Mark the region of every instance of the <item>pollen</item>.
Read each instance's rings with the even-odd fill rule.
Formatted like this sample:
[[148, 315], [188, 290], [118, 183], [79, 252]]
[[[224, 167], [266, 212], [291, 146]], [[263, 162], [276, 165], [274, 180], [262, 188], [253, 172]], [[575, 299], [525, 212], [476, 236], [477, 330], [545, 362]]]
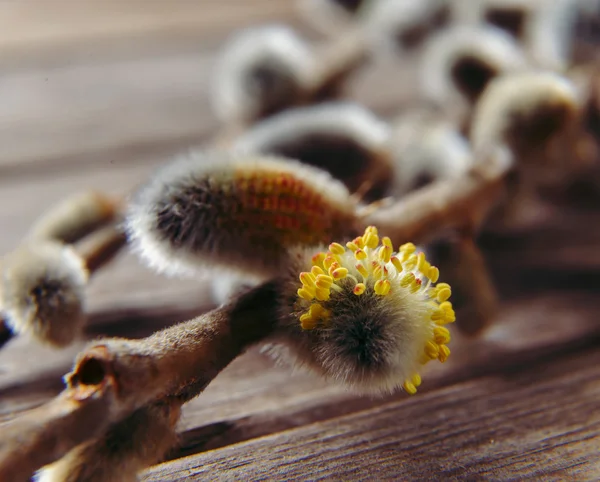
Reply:
[[408, 394], [415, 394], [421, 383], [420, 367], [434, 360], [445, 362], [451, 353], [447, 345], [451, 339], [450, 331], [444, 326], [455, 321], [455, 313], [449, 300], [452, 293], [450, 285], [437, 282], [440, 276], [439, 269], [431, 264], [413, 243], [402, 244], [395, 253], [391, 239], [385, 236], [381, 237], [377, 229], [371, 226], [360, 236], [345, 244], [334, 242], [330, 244], [327, 250], [308, 258], [313, 264], [298, 276], [301, 283], [298, 290], [298, 316], [302, 330], [326, 330], [343, 297], [369, 297], [374, 300], [371, 309], [376, 311], [380, 305], [382, 312], [398, 315], [398, 323], [408, 323], [415, 334], [411, 339], [410, 359], [403, 360], [403, 378], [398, 382]]

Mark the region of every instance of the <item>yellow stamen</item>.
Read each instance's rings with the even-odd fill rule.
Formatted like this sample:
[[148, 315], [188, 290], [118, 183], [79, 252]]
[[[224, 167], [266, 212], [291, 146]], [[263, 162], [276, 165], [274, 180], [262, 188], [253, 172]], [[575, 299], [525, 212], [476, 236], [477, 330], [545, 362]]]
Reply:
[[332, 278], [336, 280], [337, 280], [345, 278], [348, 274], [348, 269], [342, 267], [335, 269], [331, 274]]
[[412, 382], [415, 387], [419, 387], [421, 385], [422, 381], [421, 376], [418, 374], [414, 374], [411, 379]]
[[426, 342], [425, 347], [425, 353], [429, 358], [434, 359], [438, 358], [440, 351], [439, 345], [430, 340]]
[[326, 301], [329, 299], [330, 295], [330, 290], [321, 288], [317, 288], [315, 293], [315, 297], [320, 301]]
[[385, 279], [386, 280], [378, 280], [374, 285], [374, 289], [375, 293], [379, 295], [384, 296], [388, 294], [391, 288], [391, 284], [390, 284], [389, 280]]
[[311, 273], [306, 272], [302, 272], [299, 277], [302, 284], [306, 287], [311, 287], [315, 285], [315, 279], [311, 274]]
[[444, 289], [439, 290], [436, 297], [437, 301], [441, 303], [444, 302], [450, 298], [451, 294], [451, 290], [447, 288], [442, 288]]
[[317, 266], [313, 266], [311, 269], [311, 273], [316, 279], [319, 275], [323, 275], [326, 273], [321, 268]]
[[426, 276], [430, 279], [432, 283], [436, 283], [438, 281], [439, 277], [439, 269], [434, 266], [429, 267], [429, 271]]
[[314, 298], [314, 294], [312, 294], [304, 288], [302, 288], [297, 290], [297, 293], [299, 297], [308, 301], [310, 301]]
[[353, 240], [354, 245], [355, 244], [360, 249], [364, 248], [364, 242], [362, 237], [358, 237]]
[[360, 249], [358, 245], [356, 243], [352, 242], [347, 242], [346, 245], [352, 252], [356, 252], [359, 248]]
[[326, 289], [332, 288], [331, 287], [333, 283], [333, 279], [330, 276], [324, 275], [318, 275], [315, 284], [317, 288]]
[[317, 323], [317, 319], [316, 321], [310, 314], [306, 313], [300, 316], [301, 329], [305, 330], [311, 330], [315, 328]]
[[404, 390], [410, 395], [413, 395], [417, 393], [417, 389], [413, 383], [409, 381], [405, 381], [403, 385]]
[[438, 358], [441, 363], [444, 363], [448, 358], [450, 354], [450, 349], [445, 345], [440, 345], [439, 348], [439, 353]]
[[415, 280], [415, 275], [412, 273], [408, 273], [402, 277], [400, 281], [400, 286], [404, 288], [407, 288], [412, 285]]
[[390, 261], [392, 253], [392, 248], [389, 246], [383, 246], [379, 251], [378, 256], [380, 261], [384, 263], [388, 263]]
[[390, 260], [398, 272], [399, 273], [401, 273], [403, 270], [402, 265], [400, 261], [396, 256], [392, 256]]
[[326, 254], [322, 252], [320, 252], [318, 253], [312, 257], [312, 262], [314, 266], [318, 266], [322, 264], [326, 256]]
[[379, 243], [379, 239], [378, 235], [371, 232], [364, 236], [364, 240], [365, 246], [366, 246], [373, 249], [377, 247]]
[[428, 268], [426, 272], [425, 269], [426, 268], [428, 264], [426, 260], [424, 252], [420, 252], [417, 256], [417, 268], [420, 272], [425, 273], [429, 271], [428, 270]]
[[365, 292], [366, 288], [366, 285], [363, 283], [357, 283], [353, 289], [353, 293], [356, 295], [361, 295]]
[[363, 264], [359, 263], [358, 262], [355, 266], [355, 267], [360, 274], [365, 278], [369, 277], [368, 276], [368, 272], [366, 268]]
[[412, 243], [407, 243], [400, 246], [399, 251], [405, 253], [409, 254], [409, 255], [415, 252], [416, 250], [416, 246]]
[[434, 335], [434, 339], [436, 343], [440, 344], [440, 345], [448, 343], [450, 340], [450, 334], [449, 330], [443, 327], [436, 327], [433, 331]]
[[329, 245], [329, 249], [331, 253], [339, 255], [343, 254], [345, 251], [345, 249], [341, 244], [337, 243], [332, 243]]
[[358, 249], [354, 254], [356, 259], [358, 260], [362, 260], [367, 258], [367, 254], [361, 249]]
[[404, 263], [404, 267], [407, 271], [411, 271], [416, 268], [418, 260], [416, 255], [412, 254], [408, 258]]

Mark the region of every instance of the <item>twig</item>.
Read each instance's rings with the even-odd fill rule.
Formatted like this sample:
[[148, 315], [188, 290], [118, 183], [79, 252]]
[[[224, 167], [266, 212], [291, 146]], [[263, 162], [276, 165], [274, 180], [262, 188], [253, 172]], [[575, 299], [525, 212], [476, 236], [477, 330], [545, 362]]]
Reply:
[[[95, 438], [98, 433], [142, 407], [166, 396], [174, 396], [184, 401], [192, 398], [202, 391], [215, 376], [250, 345], [268, 336], [276, 325], [276, 284], [266, 283], [246, 293], [231, 303], [189, 321], [174, 326], [141, 340], [109, 339], [96, 342], [80, 354], [71, 373], [66, 376], [67, 389], [53, 401], [12, 421], [9, 432], [3, 431], [3, 442], [0, 446], [0, 480], [20, 480], [16, 478], [6, 478], [5, 474], [29, 475], [43, 465], [53, 462], [64, 455], [76, 445]], [[75, 436], [63, 422], [65, 410], [69, 421], [79, 421], [72, 426], [86, 427], [87, 435]], [[91, 407], [99, 397], [90, 397], [89, 392], [100, 393], [102, 413]]]

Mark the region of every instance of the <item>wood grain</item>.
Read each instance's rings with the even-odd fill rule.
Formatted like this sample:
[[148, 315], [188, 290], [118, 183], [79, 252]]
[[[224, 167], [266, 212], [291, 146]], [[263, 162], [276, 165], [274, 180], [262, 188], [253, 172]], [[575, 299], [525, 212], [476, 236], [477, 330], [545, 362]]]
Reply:
[[551, 363], [525, 365], [503, 374], [473, 380], [406, 400], [397, 401], [348, 416], [336, 418], [241, 444], [159, 465], [146, 474], [145, 480], [455, 480], [521, 480], [525, 478], [540, 480], [596, 480], [600, 475], [600, 455], [598, 451], [600, 436], [600, 353], [595, 349], [558, 359]]

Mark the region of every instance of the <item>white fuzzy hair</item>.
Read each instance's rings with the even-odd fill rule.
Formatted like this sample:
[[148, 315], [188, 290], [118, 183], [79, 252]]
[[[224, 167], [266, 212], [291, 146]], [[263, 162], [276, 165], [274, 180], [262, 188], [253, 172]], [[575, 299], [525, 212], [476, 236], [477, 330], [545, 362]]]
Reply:
[[[196, 180], [209, 178], [218, 184], [222, 181], [226, 183], [231, 181], [236, 172], [259, 170], [288, 174], [322, 194], [325, 199], [324, 209], [345, 213], [350, 217], [354, 207], [348, 191], [342, 183], [333, 178], [325, 171], [287, 159], [275, 156], [242, 155], [238, 153], [230, 152], [194, 150], [177, 157], [171, 162], [158, 170], [145, 185], [141, 187], [129, 203], [126, 219], [126, 227], [132, 248], [148, 266], [163, 274], [170, 276], [194, 277], [212, 267], [225, 268], [246, 271], [257, 276], [271, 275], [274, 267], [255, 253], [230, 252], [225, 259], [210, 248], [193, 251], [184, 247], [173, 247], [169, 241], [160, 237], [156, 229], [156, 205], [163, 197], [193, 184]], [[234, 243], [236, 239], [230, 239], [232, 234], [224, 232], [212, 232], [206, 244], [214, 247], [222, 245], [222, 240]], [[227, 217], [231, 213], [222, 212], [223, 217]]]
[[390, 127], [366, 108], [356, 103], [348, 101], [327, 102], [313, 106], [295, 108], [273, 116], [257, 124], [233, 143], [233, 148], [242, 152], [254, 153], [262, 151], [262, 146], [268, 145], [275, 141], [279, 144], [284, 144], [304, 135], [314, 133], [351, 138], [369, 150], [379, 150], [390, 138]]
[[244, 74], [252, 67], [263, 62], [273, 59], [283, 64], [290, 71], [301, 87], [307, 86], [312, 79], [315, 71], [315, 59], [310, 48], [291, 28], [284, 25], [274, 24], [258, 27], [248, 28], [237, 33], [224, 47], [216, 68], [213, 83], [214, 90], [211, 100], [215, 112], [221, 120], [226, 121], [244, 119], [254, 115], [254, 111], [260, 108], [244, 89]]
[[[12, 330], [20, 334], [37, 337], [39, 340], [61, 346], [70, 343], [79, 333], [82, 326], [84, 307], [84, 290], [89, 274], [81, 257], [69, 246], [54, 241], [38, 239], [22, 245], [3, 259], [1, 274], [0, 305]], [[46, 289], [47, 285], [52, 285], [54, 298], [48, 300], [45, 293], [40, 293], [41, 299], [35, 299], [33, 294], [37, 288]], [[51, 305], [44, 305], [45, 301]]]
[[482, 152], [494, 145], [501, 145], [507, 141], [505, 137], [515, 114], [522, 112], [532, 112], [549, 103], [562, 104], [570, 110], [575, 110], [580, 101], [580, 94], [572, 82], [559, 74], [553, 72], [536, 71], [508, 75], [494, 79], [486, 89], [479, 101], [474, 111], [470, 136], [474, 152]]
[[393, 122], [392, 152], [394, 156], [395, 174], [394, 193], [403, 194], [414, 187], [418, 179], [422, 176], [435, 180], [452, 179], [460, 176], [473, 165], [473, 157], [469, 143], [452, 122], [442, 118], [437, 114], [423, 110], [407, 111]]
[[463, 56], [472, 56], [484, 59], [490, 66], [494, 66], [500, 73], [505, 73], [525, 70], [529, 66], [523, 51], [516, 41], [507, 33], [498, 28], [490, 26], [456, 26], [443, 31], [432, 37], [425, 47], [421, 60], [420, 71], [420, 85], [423, 93], [426, 97], [441, 105], [454, 102], [462, 102], [466, 100], [454, 84], [451, 75], [451, 70], [455, 62]]

